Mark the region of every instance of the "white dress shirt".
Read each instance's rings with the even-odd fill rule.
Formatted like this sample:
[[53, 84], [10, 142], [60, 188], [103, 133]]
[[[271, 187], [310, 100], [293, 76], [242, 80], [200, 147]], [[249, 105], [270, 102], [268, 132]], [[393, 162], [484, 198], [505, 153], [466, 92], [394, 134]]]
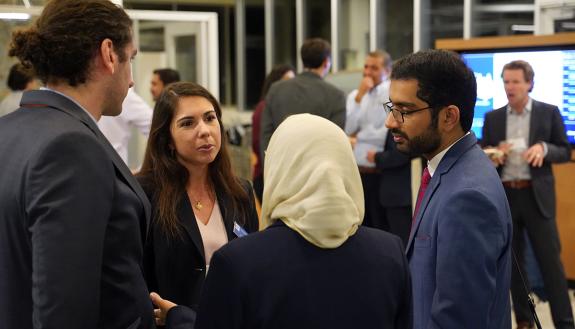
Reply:
[[359, 104], [355, 100], [358, 90], [354, 90], [348, 95], [346, 107], [347, 113], [345, 127], [345, 131], [347, 135], [356, 134], [356, 143], [354, 149], [354, 153], [358, 166], [375, 167], [375, 163], [371, 163], [367, 161], [367, 151], [372, 150], [379, 152], [383, 151], [388, 129], [385, 126], [385, 121], [387, 116], [382, 104], [389, 101], [389, 90], [390, 80], [384, 80], [364, 95]]
[[128, 162], [128, 146], [132, 133], [132, 127], [136, 127], [146, 138], [149, 134], [153, 111], [151, 107], [138, 95], [130, 88], [122, 106], [122, 111], [120, 115], [114, 117], [110, 116], [102, 116], [98, 123], [99, 128], [127, 165]]

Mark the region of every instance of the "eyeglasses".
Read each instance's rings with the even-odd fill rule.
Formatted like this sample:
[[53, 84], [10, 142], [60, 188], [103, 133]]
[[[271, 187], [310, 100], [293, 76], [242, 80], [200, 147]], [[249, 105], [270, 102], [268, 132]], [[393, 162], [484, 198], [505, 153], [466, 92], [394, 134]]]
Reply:
[[396, 121], [403, 123], [404, 123], [405, 119], [404, 119], [406, 115], [409, 115], [425, 110], [434, 108], [431, 106], [425, 107], [423, 108], [406, 111], [396, 108], [391, 101], [388, 102], [383, 104], [383, 106], [385, 110], [388, 115], [391, 113]]

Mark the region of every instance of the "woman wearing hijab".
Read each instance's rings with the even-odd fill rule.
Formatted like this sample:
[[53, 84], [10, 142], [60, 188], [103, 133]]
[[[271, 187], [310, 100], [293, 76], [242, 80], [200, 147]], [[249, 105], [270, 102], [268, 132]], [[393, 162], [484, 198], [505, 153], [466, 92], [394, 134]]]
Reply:
[[252, 189], [249, 183], [236, 177], [232, 171], [221, 120], [222, 113], [218, 102], [204, 87], [193, 83], [183, 82], [172, 84], [165, 89], [155, 106], [144, 162], [138, 178], [151, 202], [153, 210], [152, 226], [149, 234], [144, 256], [144, 272], [149, 289], [179, 304], [196, 309], [206, 273], [213, 253], [228, 241], [258, 230], [258, 221]]
[[[323, 118], [308, 114], [289, 116], [273, 134], [266, 155], [264, 170], [264, 187], [262, 217], [266, 230], [229, 243], [214, 254], [197, 315], [196, 329], [219, 328], [223, 329], [246, 328], [331, 328], [412, 328], [411, 289], [409, 270], [400, 239], [386, 232], [360, 226], [364, 214], [362, 185], [351, 147], [346, 135], [338, 126]], [[176, 307], [168, 312], [168, 328], [176, 328], [185, 313], [185, 308]], [[156, 317], [162, 317], [172, 304], [153, 295], [154, 303], [160, 307]]]

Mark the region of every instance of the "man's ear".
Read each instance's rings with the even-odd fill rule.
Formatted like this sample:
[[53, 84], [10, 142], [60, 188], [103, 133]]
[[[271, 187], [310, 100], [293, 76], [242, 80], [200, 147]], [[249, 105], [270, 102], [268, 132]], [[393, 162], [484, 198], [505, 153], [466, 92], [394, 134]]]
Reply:
[[443, 119], [445, 128], [451, 131], [454, 127], [458, 127], [460, 124], [460, 110], [457, 106], [453, 105], [450, 105], [445, 108], [444, 113]]
[[114, 47], [112, 40], [107, 38], [102, 41], [100, 48], [100, 57], [102, 61], [103, 65], [112, 75], [115, 71], [115, 64], [118, 58], [115, 52]]

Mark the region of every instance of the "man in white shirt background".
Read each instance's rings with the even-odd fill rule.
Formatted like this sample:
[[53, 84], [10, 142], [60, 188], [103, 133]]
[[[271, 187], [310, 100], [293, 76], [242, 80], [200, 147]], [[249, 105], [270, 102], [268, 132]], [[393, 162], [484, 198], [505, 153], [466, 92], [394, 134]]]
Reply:
[[[384, 230], [400, 236], [406, 245], [409, 234], [411, 223], [411, 203], [410, 158], [396, 150], [393, 140], [388, 134], [388, 130], [385, 126], [386, 114], [383, 108], [382, 104], [389, 101], [389, 90], [392, 59], [386, 51], [376, 50], [368, 54], [365, 60], [362, 79], [359, 84], [358, 88], [350, 93], [347, 98], [346, 108], [347, 112], [345, 130], [350, 137], [354, 146], [354, 152], [361, 176], [364, 190], [365, 206], [365, 213], [363, 225]], [[392, 187], [386, 178], [392, 178]], [[390, 192], [395, 194], [389, 197]]]
[[102, 116], [98, 122], [98, 126], [104, 135], [127, 165], [133, 169], [139, 167], [142, 159], [129, 159], [129, 146], [133, 133], [134, 128], [138, 130], [143, 136], [147, 138], [150, 128], [153, 111], [151, 107], [131, 88], [130, 88], [126, 97], [123, 102], [121, 114], [115, 117], [109, 116]]

